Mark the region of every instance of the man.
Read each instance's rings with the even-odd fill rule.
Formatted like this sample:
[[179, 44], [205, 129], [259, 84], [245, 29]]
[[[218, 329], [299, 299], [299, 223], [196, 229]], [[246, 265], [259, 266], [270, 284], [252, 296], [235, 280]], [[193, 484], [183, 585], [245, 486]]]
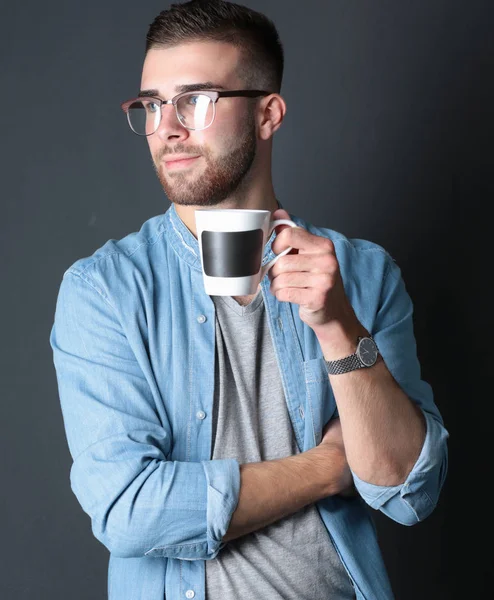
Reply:
[[[108, 593], [113, 600], [244, 599], [294, 600], [359, 599], [387, 600], [393, 597], [377, 541], [369, 506], [408, 526], [427, 518], [436, 505], [447, 470], [447, 433], [429, 387], [420, 377], [412, 324], [412, 305], [397, 265], [381, 246], [312, 225], [282, 209], [273, 189], [271, 170], [272, 138], [282, 123], [287, 107], [280, 93], [284, 54], [274, 25], [265, 16], [233, 3], [193, 1], [160, 13], [149, 28], [139, 96], [122, 104], [133, 132], [146, 136], [155, 170], [172, 206], [121, 240], [110, 240], [88, 257], [76, 261], [62, 276], [51, 339], [67, 438], [72, 457], [71, 486], [84, 511], [91, 517], [93, 534], [110, 550]], [[293, 251], [278, 260], [252, 297], [209, 297], [204, 291], [193, 211], [204, 207], [270, 209], [273, 218], [292, 218], [300, 228], [279, 228], [266, 245], [263, 264], [290, 245]]]

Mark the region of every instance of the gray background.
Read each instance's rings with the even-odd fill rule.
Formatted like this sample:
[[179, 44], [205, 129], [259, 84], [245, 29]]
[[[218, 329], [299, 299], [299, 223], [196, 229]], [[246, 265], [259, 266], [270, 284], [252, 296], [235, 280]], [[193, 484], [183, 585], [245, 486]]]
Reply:
[[[382, 244], [400, 264], [415, 307], [416, 334], [424, 378], [431, 383], [450, 434], [450, 472], [437, 510], [425, 521], [409, 529], [375, 513], [383, 553], [398, 600], [485, 597], [492, 554], [478, 548], [490, 522], [490, 498], [486, 489], [491, 463], [492, 341], [490, 223], [486, 212], [493, 197], [493, 84], [494, 63], [492, 2], [443, 0], [306, 1], [252, 0], [244, 3], [274, 18], [285, 46], [286, 66], [283, 94], [288, 104], [287, 120], [276, 136], [274, 155], [274, 186], [285, 208], [317, 224]], [[152, 168], [146, 142], [130, 132], [118, 105], [138, 90], [147, 26], [168, 2], [74, 2], [25, 0], [0, 7], [2, 217], [0, 222], [2, 343], [0, 360], [3, 397], [1, 404], [1, 507], [2, 527], [0, 597], [6, 600], [105, 599], [108, 550], [92, 536], [90, 522], [69, 488], [71, 459], [66, 445], [49, 340], [57, 293], [64, 270], [78, 258], [90, 255], [107, 240], [138, 230], [142, 222], [170, 207]], [[326, 119], [317, 121], [312, 101], [327, 103]]]

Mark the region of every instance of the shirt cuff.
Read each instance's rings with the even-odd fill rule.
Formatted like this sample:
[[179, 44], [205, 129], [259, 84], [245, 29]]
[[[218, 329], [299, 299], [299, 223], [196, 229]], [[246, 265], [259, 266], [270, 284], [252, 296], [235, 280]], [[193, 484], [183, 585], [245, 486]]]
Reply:
[[424, 412], [427, 429], [423, 446], [417, 461], [404, 482], [394, 486], [381, 486], [364, 481], [352, 472], [353, 479], [357, 490], [368, 505], [377, 510], [381, 510], [396, 521], [405, 524], [410, 525], [422, 520], [434, 510], [444, 479], [447, 462], [445, 441], [448, 436], [447, 430], [432, 416], [428, 413]]
[[236, 459], [222, 459], [218, 460], [202, 461], [207, 481], [207, 528], [208, 558], [214, 558], [226, 544], [222, 540], [228, 529], [232, 517], [238, 503], [240, 488], [240, 465]]

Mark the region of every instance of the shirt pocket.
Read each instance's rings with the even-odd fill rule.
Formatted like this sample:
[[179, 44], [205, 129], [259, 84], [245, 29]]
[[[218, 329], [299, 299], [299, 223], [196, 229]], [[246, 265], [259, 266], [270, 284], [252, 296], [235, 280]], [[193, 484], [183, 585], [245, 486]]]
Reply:
[[[317, 446], [321, 442], [322, 436], [322, 430], [328, 421], [332, 418], [338, 416], [338, 413], [324, 358], [316, 358], [303, 362], [306, 391], [306, 419], [305, 444], [306, 448], [309, 441], [306, 436], [311, 435], [312, 439], [309, 447]], [[307, 430], [309, 425], [308, 421], [311, 421], [312, 431]]]

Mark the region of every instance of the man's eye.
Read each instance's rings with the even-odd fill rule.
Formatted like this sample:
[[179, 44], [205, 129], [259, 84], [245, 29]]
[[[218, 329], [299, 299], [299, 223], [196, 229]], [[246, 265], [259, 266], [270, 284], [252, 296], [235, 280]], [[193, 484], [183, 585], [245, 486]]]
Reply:
[[188, 96], [188, 102], [189, 104], [196, 105], [199, 100], [199, 96], [197, 95], [191, 95], [193, 96]]
[[153, 102], [149, 102], [144, 104], [147, 112], [151, 112], [152, 113], [157, 111], [159, 107], [158, 107], [157, 103]]

